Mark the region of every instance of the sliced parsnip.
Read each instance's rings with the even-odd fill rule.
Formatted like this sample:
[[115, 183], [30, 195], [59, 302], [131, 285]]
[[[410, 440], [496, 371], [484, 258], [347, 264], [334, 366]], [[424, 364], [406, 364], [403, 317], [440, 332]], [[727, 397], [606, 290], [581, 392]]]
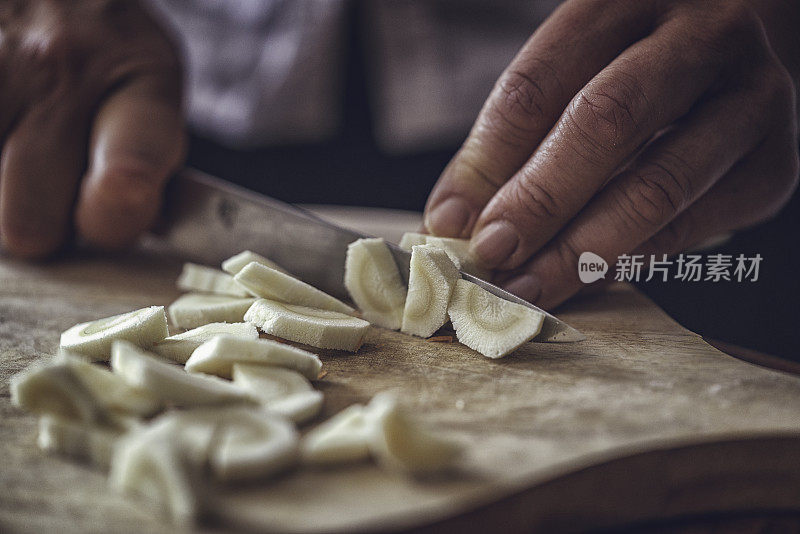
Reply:
[[156, 355], [145, 352], [126, 342], [115, 342], [112, 348], [111, 366], [113, 371], [118, 374], [130, 385], [148, 390], [165, 402], [173, 405], [186, 407], [235, 403], [253, 403], [247, 394], [227, 381], [211, 376], [187, 373], [183, 368], [159, 359]]
[[462, 448], [454, 442], [438, 435], [421, 425], [406, 411], [401, 408], [396, 396], [388, 393], [382, 393], [375, 396], [367, 406], [353, 405], [318, 426], [305, 435], [301, 443], [301, 456], [306, 464], [329, 465], [362, 460], [371, 456], [383, 467], [390, 470], [413, 474], [423, 474], [444, 470], [451, 467], [460, 454]]
[[232, 370], [233, 383], [249, 393], [251, 397], [257, 399], [269, 411], [282, 416], [298, 424], [307, 421], [318, 414], [322, 406], [323, 396], [321, 392], [314, 390], [309, 380], [297, 371], [280, 367], [249, 364], [235, 363]]
[[347, 314], [352, 313], [354, 309], [337, 299], [310, 285], [277, 270], [256, 262], [251, 262], [239, 271], [234, 277], [236, 281], [255, 295], [260, 297], [291, 304], [329, 310]]
[[106, 368], [92, 364], [66, 354], [61, 354], [54, 362], [67, 364], [86, 390], [91, 394], [95, 401], [103, 410], [124, 416], [137, 417], [148, 417], [159, 411], [163, 406], [160, 400], [151, 392], [145, 389], [131, 386], [123, 379]]
[[460, 277], [458, 270], [444, 250], [430, 245], [415, 245], [412, 250], [412, 255], [410, 264], [409, 285], [404, 311], [401, 332], [428, 338], [447, 321], [447, 309], [453, 288]]
[[263, 256], [248, 250], [246, 250], [226, 260], [222, 264], [222, 270], [232, 275], [236, 275], [247, 265], [252, 262], [256, 262], [289, 275], [290, 273], [271, 260]]
[[359, 349], [368, 331], [369, 323], [361, 319], [341, 313], [282, 303], [265, 299], [258, 299], [245, 314], [245, 320], [255, 325], [265, 332], [272, 335], [300, 343], [317, 347], [344, 350], [354, 352]]
[[528, 307], [499, 298], [473, 283], [465, 280], [458, 280], [453, 295], [448, 312], [457, 337], [460, 342], [487, 357], [494, 359], [508, 355], [540, 332], [544, 319], [544, 314]]
[[484, 268], [479, 265], [469, 249], [470, 241], [466, 239], [450, 238], [434, 236], [427, 236], [426, 243], [443, 249], [459, 269], [464, 272], [483, 279], [489, 278], [491, 274], [489, 270]]
[[410, 252], [415, 245], [423, 245], [427, 243], [427, 239], [428, 235], [416, 232], [407, 232], [403, 234], [403, 235], [399, 243], [399, 247]]
[[301, 457], [305, 463], [317, 465], [328, 465], [366, 460], [369, 456], [369, 441], [373, 435], [372, 422], [366, 417], [364, 406], [359, 404], [350, 406], [316, 427], [306, 434], [301, 441]]
[[60, 341], [61, 348], [100, 360], [108, 360], [112, 342], [119, 339], [129, 341], [139, 346], [147, 348], [168, 336], [166, 317], [163, 306], [153, 306], [106, 318], [79, 324], [62, 333]]
[[202, 265], [191, 263], [185, 263], [182, 271], [177, 281], [178, 288], [185, 291], [192, 292], [210, 293], [224, 295], [240, 297], [247, 297], [251, 296], [247, 290], [234, 281], [233, 276], [220, 270]]
[[217, 335], [225, 335], [250, 339], [257, 339], [259, 335], [256, 327], [251, 324], [242, 322], [234, 323], [210, 323], [176, 335], [170, 336], [155, 344], [151, 350], [162, 356], [178, 363], [185, 363], [196, 348]]
[[115, 375], [105, 369], [74, 357], [63, 355], [57, 359], [33, 364], [11, 378], [12, 402], [19, 407], [41, 415], [52, 415], [63, 419], [79, 421], [88, 424], [121, 428], [127, 426], [126, 417], [147, 417], [160, 409], [161, 402], [147, 391], [132, 387]]
[[226, 481], [252, 479], [268, 477], [293, 465], [297, 455], [298, 436], [292, 424], [282, 417], [259, 408], [243, 406], [214, 407], [170, 412], [156, 419], [150, 426], [152, 432], [159, 431], [171, 434], [174, 442], [179, 443], [187, 458], [197, 467], [209, 466], [212, 474], [215, 478]]
[[223, 322], [234, 323], [243, 321], [244, 314], [255, 300], [254, 298], [244, 298], [219, 295], [214, 295], [194, 293], [189, 293], [178, 298], [168, 307], [168, 311], [171, 323], [178, 328], [191, 329], [211, 323]]
[[362, 312], [365, 319], [376, 325], [396, 330], [401, 327], [406, 294], [406, 289], [392, 255], [382, 238], [358, 239], [349, 245], [346, 258], [344, 283], [355, 303]]
[[10, 386], [12, 404], [28, 411], [41, 415], [53, 415], [64, 419], [80, 421], [89, 424], [108, 424], [107, 415], [66, 362], [52, 363], [37, 362], [11, 377]]
[[404, 249], [410, 251], [414, 245], [430, 244], [442, 249], [445, 251], [459, 270], [480, 278], [486, 278], [491, 274], [489, 270], [482, 268], [477, 262], [469, 250], [470, 241], [467, 239], [434, 236], [415, 232], [406, 232], [402, 237], [399, 246]]
[[225, 415], [225, 424], [215, 437], [215, 442], [209, 461], [210, 466], [215, 477], [224, 481], [260, 479], [274, 475], [294, 465], [297, 459], [299, 437], [292, 423], [282, 417], [263, 410], [250, 409], [233, 411]]
[[309, 379], [316, 379], [322, 367], [322, 363], [316, 355], [304, 350], [280, 342], [264, 339], [246, 339], [223, 335], [215, 337], [199, 346], [192, 354], [186, 363], [186, 371], [193, 372], [211, 374], [230, 379], [233, 363], [249, 363], [289, 368], [299, 372]]
[[173, 428], [167, 425], [152, 425], [137, 432], [133, 432], [120, 440], [113, 452], [109, 477], [110, 485], [116, 490], [126, 494], [138, 495], [158, 507], [178, 526], [184, 527], [193, 526], [203, 510], [203, 496], [200, 469], [190, 456], [187, 444]]
[[37, 442], [38, 446], [44, 451], [68, 456], [88, 463], [98, 468], [105, 469], [109, 467], [113, 451], [113, 447], [122, 434], [119, 430], [90, 424], [74, 420], [69, 420], [50, 415], [43, 415], [39, 421], [39, 432]]
[[461, 453], [461, 447], [453, 441], [446, 439], [424, 427], [412, 418], [410, 414], [401, 407], [396, 396], [386, 392], [376, 395], [365, 409], [367, 424], [372, 432], [368, 442], [370, 452], [379, 464], [388, 469], [413, 474], [426, 474], [446, 470], [452, 467]]

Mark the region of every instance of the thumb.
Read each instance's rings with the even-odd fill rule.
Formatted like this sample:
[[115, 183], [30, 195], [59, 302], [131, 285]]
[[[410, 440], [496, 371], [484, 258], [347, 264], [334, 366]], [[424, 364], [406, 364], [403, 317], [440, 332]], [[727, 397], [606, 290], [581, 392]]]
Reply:
[[96, 114], [89, 150], [89, 168], [83, 180], [75, 214], [77, 232], [82, 238], [95, 245], [112, 248], [130, 244], [153, 223], [159, 211], [164, 184], [183, 161], [186, 143], [177, 82], [171, 85], [163, 78], [141, 78], [121, 88], [105, 100]]

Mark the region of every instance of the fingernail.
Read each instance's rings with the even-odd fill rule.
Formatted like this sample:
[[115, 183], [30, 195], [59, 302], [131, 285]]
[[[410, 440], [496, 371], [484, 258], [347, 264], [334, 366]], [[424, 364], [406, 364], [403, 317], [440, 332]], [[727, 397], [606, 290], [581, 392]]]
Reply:
[[471, 251], [484, 266], [490, 268], [494, 268], [502, 264], [516, 249], [519, 243], [519, 238], [517, 232], [509, 223], [502, 221], [496, 221], [491, 223], [481, 230], [473, 239], [471, 247]]
[[451, 197], [444, 201], [427, 214], [425, 221], [425, 225], [428, 231], [435, 235], [446, 236], [461, 236], [464, 232], [470, 216], [470, 208], [466, 201], [458, 197]]
[[502, 286], [505, 290], [519, 297], [534, 303], [540, 296], [542, 288], [538, 278], [531, 274], [527, 273], [513, 278]]

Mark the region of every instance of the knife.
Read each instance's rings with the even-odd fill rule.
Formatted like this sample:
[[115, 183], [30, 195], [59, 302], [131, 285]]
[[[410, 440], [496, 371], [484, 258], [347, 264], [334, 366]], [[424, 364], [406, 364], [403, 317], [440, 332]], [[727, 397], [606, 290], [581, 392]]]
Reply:
[[[338, 298], [348, 298], [343, 281], [347, 245], [360, 238], [369, 237], [352, 230], [334, 225], [301, 208], [256, 193], [192, 169], [185, 169], [170, 182], [166, 192], [164, 217], [155, 233], [169, 248], [185, 258], [207, 264], [216, 264], [244, 250], [250, 250], [268, 257], [301, 279]], [[582, 333], [552, 315], [490, 283], [463, 272], [461, 276], [503, 299], [523, 305], [545, 314], [542, 331], [532, 340], [542, 342], [571, 342], [586, 339]], [[391, 243], [387, 244], [407, 285], [411, 253]]]

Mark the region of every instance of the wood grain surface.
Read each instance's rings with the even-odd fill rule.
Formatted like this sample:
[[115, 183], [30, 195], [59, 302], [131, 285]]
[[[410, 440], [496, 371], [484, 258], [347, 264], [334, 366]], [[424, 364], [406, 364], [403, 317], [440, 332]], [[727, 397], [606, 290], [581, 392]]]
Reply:
[[[711, 512], [800, 509], [800, 378], [748, 364], [721, 353], [675, 323], [636, 290], [620, 284], [606, 293], [573, 301], [558, 314], [588, 335], [581, 344], [529, 344], [508, 358], [493, 362], [458, 344], [434, 343], [375, 328], [358, 354], [319, 350], [328, 374], [315, 385], [326, 394], [323, 418], [386, 389], [398, 391], [423, 421], [465, 443], [466, 453], [456, 473], [435, 480], [413, 480], [384, 472], [369, 464], [326, 470], [300, 470], [273, 481], [242, 487], [214, 488], [208, 498], [212, 512], [205, 529], [310, 532], [402, 529], [426, 526], [443, 531], [469, 532], [501, 527], [510, 531], [579, 530]], [[55, 353], [60, 332], [76, 323], [154, 304], [168, 304], [179, 294], [173, 285], [181, 263], [154, 252], [143, 251], [115, 257], [78, 253], [46, 265], [32, 265], [4, 258], [0, 264], [0, 532], [169, 532], [172, 528], [144, 505], [109, 491], [103, 473], [39, 451], [35, 444], [36, 418], [10, 406], [8, 378], [31, 362]]]

